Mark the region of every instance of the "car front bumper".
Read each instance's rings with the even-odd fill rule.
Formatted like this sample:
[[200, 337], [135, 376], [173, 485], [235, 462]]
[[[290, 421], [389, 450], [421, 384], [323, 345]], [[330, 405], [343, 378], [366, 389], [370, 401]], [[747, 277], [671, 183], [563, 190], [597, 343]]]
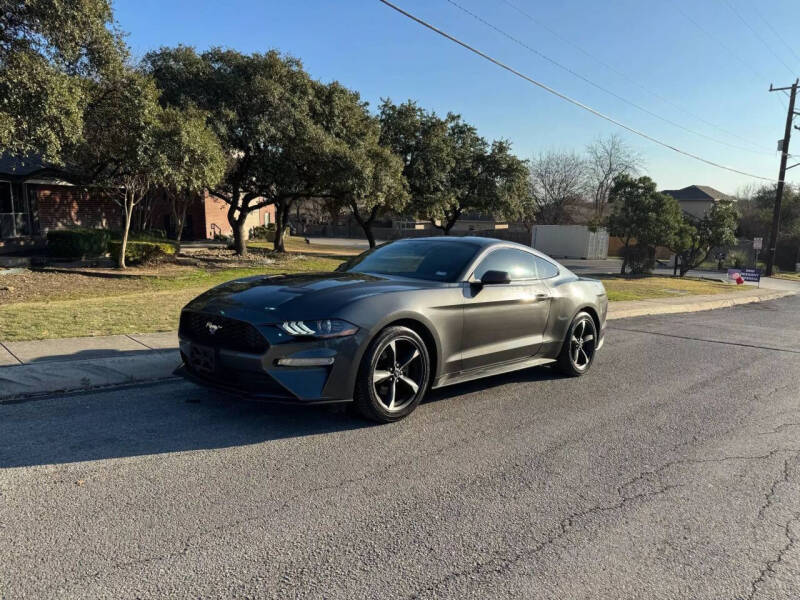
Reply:
[[[294, 404], [325, 404], [351, 401], [360, 357], [361, 340], [357, 335], [323, 340], [305, 340], [289, 339], [271, 343], [263, 354], [247, 353], [203, 344], [184, 337], [180, 337], [180, 349], [183, 363], [174, 373], [202, 386], [253, 399]], [[278, 364], [280, 360], [289, 358], [300, 366]], [[198, 355], [203, 356], [205, 360], [198, 359]]]

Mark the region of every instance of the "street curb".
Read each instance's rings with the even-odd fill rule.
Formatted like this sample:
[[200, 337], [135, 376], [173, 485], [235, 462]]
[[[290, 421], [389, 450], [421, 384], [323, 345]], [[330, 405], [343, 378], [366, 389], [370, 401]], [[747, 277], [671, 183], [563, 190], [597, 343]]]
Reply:
[[[642, 316], [647, 316], [696, 312], [732, 307], [747, 304], [769, 301], [797, 294], [794, 291], [776, 290], [757, 294], [751, 294], [743, 296], [727, 295], [722, 298], [708, 298], [701, 301], [678, 304], [666, 302], [662, 299], [652, 299], [628, 302], [610, 303], [606, 320], [612, 320]], [[634, 302], [636, 306], [631, 306]]]
[[[171, 374], [182, 363], [177, 348], [134, 353], [130, 356], [118, 356], [80, 360], [46, 361], [0, 367], [0, 405], [59, 394], [64, 394], [129, 386], [133, 384], [151, 383], [177, 379]], [[706, 298], [701, 301], [676, 304], [656, 299], [613, 303], [609, 304], [608, 320], [651, 315], [697, 312], [777, 299], [796, 294], [791, 291], [767, 291], [743, 296], [727, 295], [722, 298]]]
[[176, 348], [138, 353], [134, 356], [120, 356], [81, 360], [55, 361], [7, 366], [0, 369], [0, 405], [34, 397], [113, 387], [172, 378], [172, 373], [180, 364], [181, 360]]

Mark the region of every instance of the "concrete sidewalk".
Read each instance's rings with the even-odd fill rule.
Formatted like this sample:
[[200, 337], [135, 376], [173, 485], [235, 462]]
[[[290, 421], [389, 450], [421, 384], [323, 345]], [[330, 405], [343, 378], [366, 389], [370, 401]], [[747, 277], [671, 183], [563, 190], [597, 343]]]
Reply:
[[[68, 392], [170, 378], [179, 361], [177, 331], [162, 333], [121, 335], [0, 343], [0, 403], [33, 396]], [[793, 294], [788, 291], [753, 288], [735, 293], [619, 302], [611, 303], [607, 319], [618, 319], [637, 316], [702, 311], [776, 299]]]

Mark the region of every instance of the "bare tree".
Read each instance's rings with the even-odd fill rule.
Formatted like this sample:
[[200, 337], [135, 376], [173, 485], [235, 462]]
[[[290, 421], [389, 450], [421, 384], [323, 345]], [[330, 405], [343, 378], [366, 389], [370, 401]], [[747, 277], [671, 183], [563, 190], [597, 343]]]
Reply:
[[635, 151], [625, 144], [621, 137], [616, 134], [612, 134], [606, 137], [600, 137], [586, 147], [586, 158], [588, 177], [594, 206], [595, 220], [601, 220], [605, 216], [609, 195], [615, 178], [621, 174], [636, 176], [642, 168], [644, 163], [642, 157]]
[[588, 189], [587, 162], [575, 152], [561, 152], [551, 151], [539, 155], [529, 162], [530, 183], [530, 201], [523, 217], [523, 222], [535, 222], [541, 224], [563, 224], [571, 222], [573, 209], [583, 202]]

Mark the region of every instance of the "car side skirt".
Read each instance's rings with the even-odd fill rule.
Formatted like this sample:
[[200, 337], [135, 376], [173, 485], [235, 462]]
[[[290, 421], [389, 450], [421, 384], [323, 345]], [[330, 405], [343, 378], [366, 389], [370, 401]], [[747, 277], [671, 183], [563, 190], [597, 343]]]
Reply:
[[554, 363], [555, 359], [551, 358], [537, 357], [530, 358], [492, 365], [471, 370], [445, 374], [440, 376], [431, 387], [435, 389], [469, 381], [538, 366]]

